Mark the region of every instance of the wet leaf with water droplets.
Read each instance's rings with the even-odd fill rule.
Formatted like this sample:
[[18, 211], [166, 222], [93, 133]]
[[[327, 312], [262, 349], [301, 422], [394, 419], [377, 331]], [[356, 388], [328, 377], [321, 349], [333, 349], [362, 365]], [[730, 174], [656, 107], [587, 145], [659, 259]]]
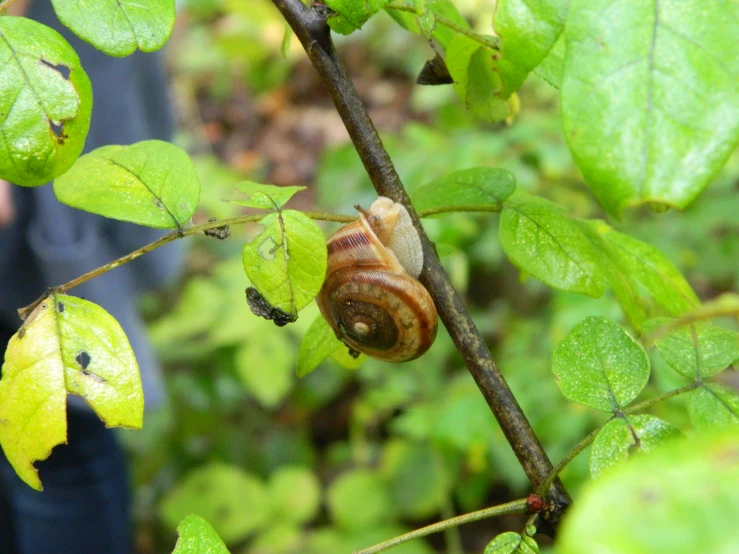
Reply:
[[591, 476], [596, 479], [605, 471], [630, 457], [634, 452], [649, 452], [669, 439], [681, 436], [680, 432], [673, 426], [667, 422], [651, 415], [634, 415], [614, 418], [603, 427], [596, 437], [591, 448], [589, 464]]
[[51, 28], [26, 18], [5, 16], [0, 18], [0, 179], [24, 186], [35, 186], [45, 184], [69, 169], [82, 151], [89, 127], [92, 105], [92, 91], [90, 82], [80, 63], [79, 57], [62, 36]]
[[646, 353], [640, 344], [626, 332], [622, 326], [603, 317], [588, 317], [573, 327], [566, 337], [558, 345], [553, 353], [552, 368], [558, 385], [564, 396], [571, 400], [587, 405], [602, 411], [613, 412], [621, 410], [636, 398], [648, 381], [650, 370], [650, 364]]
[[182, 521], [177, 528], [179, 537], [174, 550], [172, 554], [230, 554], [225, 545], [211, 525], [204, 519], [196, 515], [191, 515], [186, 516]]

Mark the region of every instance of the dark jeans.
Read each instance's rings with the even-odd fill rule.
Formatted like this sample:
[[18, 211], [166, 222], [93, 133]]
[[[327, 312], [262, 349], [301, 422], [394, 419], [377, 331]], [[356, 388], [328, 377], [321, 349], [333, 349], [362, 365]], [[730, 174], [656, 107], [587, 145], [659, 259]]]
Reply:
[[[71, 408], [68, 412], [68, 444], [55, 447], [47, 460], [36, 463], [44, 490], [38, 493], [20, 480], [2, 453], [0, 453], [0, 554], [131, 554], [131, 521], [129, 509], [129, 485], [124, 455], [112, 430], [108, 428], [91, 412]], [[7, 336], [0, 336], [0, 347], [5, 348]]]

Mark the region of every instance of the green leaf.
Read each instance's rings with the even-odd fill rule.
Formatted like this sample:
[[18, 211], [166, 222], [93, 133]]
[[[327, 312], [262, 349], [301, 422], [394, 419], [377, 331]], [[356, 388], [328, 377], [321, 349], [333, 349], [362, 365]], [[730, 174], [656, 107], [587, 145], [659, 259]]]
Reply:
[[177, 528], [179, 536], [173, 554], [229, 554], [225, 545], [211, 525], [204, 519], [195, 515], [188, 515], [180, 524]]
[[651, 333], [647, 340], [652, 341], [657, 340], [676, 329], [689, 325], [692, 323], [728, 316], [739, 316], [739, 295], [734, 293], [725, 293], [714, 299], [705, 302], [685, 313], [668, 325], [664, 327], [657, 329]]
[[568, 7], [570, 0], [502, 0], [497, 3], [496, 7], [494, 27], [502, 42], [501, 57], [499, 64], [504, 86], [504, 96], [508, 96], [519, 89], [528, 74], [543, 61], [556, 42], [563, 30]]
[[342, 528], [353, 530], [365, 529], [373, 527], [391, 518], [392, 503], [384, 484], [377, 474], [365, 469], [357, 469], [346, 472], [333, 482], [328, 491], [327, 501], [333, 520]]
[[329, 16], [328, 23], [332, 30], [343, 35], [347, 35], [361, 28], [367, 20], [380, 10], [387, 4], [389, 0], [363, 0], [360, 3], [355, 0], [325, 0], [325, 4], [337, 14]]
[[248, 196], [247, 200], [229, 200], [230, 203], [261, 209], [275, 210], [281, 207], [291, 199], [294, 194], [307, 188], [303, 186], [278, 186], [266, 184], [262, 184], [251, 181], [243, 181], [235, 185], [237, 189]]
[[293, 345], [283, 333], [270, 332], [262, 335], [259, 339], [243, 345], [237, 352], [234, 360], [236, 372], [248, 391], [256, 398], [261, 405], [271, 408], [278, 406], [291, 390], [293, 385]]
[[558, 538], [557, 551], [562, 554], [591, 554], [595, 552], [607, 552], [611, 554], [648, 554], [663, 552], [672, 554], [727, 553], [739, 551], [739, 535], [735, 530], [739, 517], [739, 450], [735, 429], [718, 436], [674, 441], [646, 455], [640, 456], [610, 471], [599, 479], [586, 484], [578, 500], [565, 517]]
[[419, 211], [442, 208], [446, 211], [472, 211], [487, 208], [491, 208], [498, 212], [502, 207], [502, 202], [510, 196], [515, 189], [515, 178], [508, 170], [497, 168], [486, 168], [480, 167], [456, 171], [433, 180], [415, 189], [412, 196], [415, 209]]
[[558, 385], [564, 396], [569, 399], [603, 411], [615, 412], [621, 410], [634, 400], [647, 383], [650, 372], [650, 364], [646, 353], [639, 343], [627, 333], [623, 327], [603, 317], [588, 317], [573, 327], [566, 337], [558, 344], [553, 354], [552, 367]]
[[296, 524], [306, 523], [315, 518], [319, 511], [321, 499], [321, 486], [315, 474], [308, 469], [298, 466], [283, 466], [272, 475], [269, 486], [269, 497], [275, 509], [276, 520], [283, 523], [288, 522]]
[[129, 343], [119, 324], [102, 308], [86, 300], [66, 295], [52, 294], [31, 313], [20, 330], [11, 338], [5, 357], [0, 384], [0, 445], [19, 476], [30, 486], [38, 490], [42, 488], [33, 462], [46, 458], [57, 444], [66, 443], [66, 393], [81, 395], [109, 427], [118, 426], [141, 429], [143, 416], [143, 397], [137, 364]]
[[35, 186], [45, 184], [69, 169], [82, 151], [89, 127], [92, 105], [92, 91], [90, 82], [80, 63], [79, 57], [63, 37], [51, 28], [26, 18], [4, 16], [0, 18], [0, 120], [0, 179], [24, 186]]
[[383, 454], [381, 465], [382, 474], [388, 484], [393, 503], [400, 514], [416, 520], [427, 518], [439, 512], [447, 499], [450, 492], [449, 477], [444, 466], [442, 456], [430, 443], [414, 443], [400, 438], [386, 444]]
[[608, 422], [600, 431], [594, 440], [591, 451], [589, 464], [592, 477], [597, 479], [605, 471], [627, 459], [636, 452], [648, 452], [670, 439], [681, 436], [680, 432], [672, 425], [656, 417], [649, 415], [636, 415], [632, 416], [617, 417]]
[[513, 532], [506, 532], [499, 535], [485, 547], [483, 554], [534, 554], [539, 552], [538, 546], [532, 537], [526, 536]]
[[343, 368], [351, 370], [358, 369], [366, 359], [367, 355], [361, 354], [355, 358], [350, 354], [348, 347], [342, 343], [343, 348], [338, 348], [330, 357]]
[[269, 501], [264, 484], [256, 477], [234, 466], [218, 463], [210, 463], [188, 473], [183, 480], [167, 493], [159, 507], [160, 515], [164, 522], [172, 528], [176, 527], [179, 521], [191, 513], [208, 520], [227, 544], [241, 540], [257, 529], [262, 527], [270, 520]]
[[494, 122], [501, 121], [511, 115], [512, 111], [505, 99], [506, 98], [503, 83], [496, 64], [498, 52], [465, 35], [456, 34], [447, 48], [445, 61], [450, 74], [454, 80], [454, 89], [456, 93], [470, 111], [478, 117], [486, 121]]
[[599, 254], [588, 239], [579, 225], [560, 211], [557, 207], [541, 202], [532, 202], [507, 205], [502, 211], [500, 223], [500, 240], [504, 251], [512, 263], [554, 288], [599, 297], [604, 293], [604, 278], [598, 267]]
[[54, 181], [54, 192], [61, 202], [76, 208], [107, 217], [157, 228], [180, 228], [189, 221], [196, 209], [200, 192], [200, 184], [192, 163], [185, 151], [169, 143], [157, 140], [147, 140], [128, 146], [111, 145], [99, 148], [79, 158], [69, 171]]
[[603, 232], [603, 237], [612, 247], [613, 253], [623, 266], [629, 270], [634, 279], [643, 285], [656, 301], [672, 315], [678, 315], [697, 306], [699, 301], [695, 293], [682, 275], [669, 260], [666, 256], [653, 246], [627, 235], [610, 230]]
[[644, 299], [641, 297], [638, 284], [633, 277], [629, 268], [622, 258], [615, 253], [613, 247], [607, 243], [600, 233], [601, 227], [608, 227], [600, 220], [591, 221], [575, 220], [586, 238], [590, 241], [598, 255], [596, 259], [598, 268], [613, 291], [616, 298], [630, 321], [636, 328], [640, 328], [647, 318], [647, 313]]
[[[678, 329], [655, 341], [656, 345], [664, 361], [677, 372], [686, 377], [697, 380], [707, 378], [725, 369], [739, 358], [739, 333], [706, 323], [699, 323]], [[676, 320], [667, 318], [657, 318], [648, 322], [645, 326], [645, 332], [651, 332]]]
[[272, 307], [293, 315], [310, 303], [319, 291], [325, 278], [327, 263], [326, 240], [320, 228], [309, 218], [300, 212], [288, 210], [268, 215], [259, 222], [266, 229], [243, 247], [243, 264], [247, 277]]
[[534, 70], [535, 74], [542, 78], [553, 87], [559, 90], [562, 84], [564, 67], [564, 41], [561, 35], [559, 41], [557, 41], [548, 54]]
[[452, 0], [426, 0], [421, 7], [416, 3], [416, 10], [422, 9], [421, 13], [417, 14], [386, 8], [387, 12], [404, 28], [411, 32], [423, 35], [428, 39], [433, 39], [446, 49], [457, 34], [457, 30], [439, 22], [439, 19], [450, 23], [454, 26], [471, 31], [470, 25], [460, 13]]
[[704, 383], [701, 387], [692, 392], [689, 400], [688, 411], [691, 422], [699, 431], [707, 431], [718, 428], [739, 425], [739, 396], [735, 390], [725, 386], [713, 383]]
[[83, 2], [68, 0], [52, 0], [52, 4], [60, 21], [83, 40], [110, 56], [123, 57], [132, 53], [138, 48], [145, 52], [152, 52], [161, 48], [168, 40], [173, 28], [175, 19], [175, 0], [137, 0], [133, 2], [124, 2], [120, 0], [98, 0]]
[[588, 184], [606, 210], [617, 217], [627, 206], [647, 202], [684, 208], [696, 197], [715, 175], [739, 141], [739, 57], [735, 41], [739, 31], [739, 4], [730, 0], [707, 2], [701, 0], [618, 2], [607, 0], [571, 0], [566, 27], [567, 53], [561, 92], [564, 128], [573, 155]]
[[269, 527], [260, 532], [251, 542], [247, 550], [241, 550], [241, 554], [290, 554], [304, 552], [305, 535], [302, 528], [290, 523], [283, 523], [278, 520]]
[[335, 333], [323, 317], [319, 315], [313, 322], [306, 333], [301, 343], [298, 355], [296, 373], [298, 377], [304, 377], [310, 373], [315, 369], [325, 360], [338, 351], [347, 349], [346, 345], [337, 339]]

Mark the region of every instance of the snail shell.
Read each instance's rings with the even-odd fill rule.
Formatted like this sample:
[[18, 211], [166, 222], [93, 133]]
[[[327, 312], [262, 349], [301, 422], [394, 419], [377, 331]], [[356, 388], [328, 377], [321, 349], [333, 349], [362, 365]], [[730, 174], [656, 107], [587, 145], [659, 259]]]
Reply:
[[360, 212], [360, 219], [339, 229], [328, 241], [328, 262], [327, 277], [317, 298], [320, 310], [338, 337], [353, 351], [360, 352], [381, 360], [399, 362], [415, 359], [428, 350], [435, 338], [437, 330], [437, 312], [430, 294], [417, 279], [423, 267], [423, 257], [420, 239], [405, 208], [385, 197], [379, 197], [368, 210], [357, 207]]

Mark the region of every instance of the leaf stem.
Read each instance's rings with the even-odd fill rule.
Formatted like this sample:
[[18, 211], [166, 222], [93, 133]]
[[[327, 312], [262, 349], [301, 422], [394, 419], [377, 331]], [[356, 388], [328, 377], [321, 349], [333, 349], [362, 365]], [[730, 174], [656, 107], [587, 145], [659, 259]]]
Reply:
[[488, 518], [526, 512], [526, 499], [521, 499], [454, 517], [437, 523], [426, 526], [404, 534], [362, 550], [353, 552], [353, 554], [375, 554], [406, 542], [468, 523]]
[[629, 415], [643, 410], [657, 403], [694, 390], [701, 386], [701, 383], [697, 381], [693, 381], [693, 382], [673, 390], [661, 394], [630, 406], [623, 411], [623, 415]]
[[683, 327], [697, 323], [709, 319], [731, 316], [735, 317], [739, 316], [739, 296], [728, 293], [709, 302], [705, 303], [695, 310], [687, 313], [647, 334], [642, 340], [643, 346], [648, 347], [665, 336]]
[[421, 218], [429, 217], [434, 215], [450, 213], [475, 212], [483, 212], [496, 213], [501, 211], [503, 207], [501, 203], [497, 205], [463, 205], [441, 206], [418, 211], [418, 216]]
[[[273, 212], [265, 210], [265, 212], [240, 216], [228, 219], [213, 221], [203, 224], [174, 231], [152, 242], [109, 263], [94, 269], [68, 282], [49, 289], [57, 293], [63, 293], [91, 279], [132, 261], [145, 254], [175, 240], [202, 233], [209, 230], [257, 221]], [[489, 206], [482, 205], [476, 206], [471, 205], [454, 207], [434, 208], [420, 212], [419, 216], [424, 217], [451, 212], [494, 212], [500, 210]], [[324, 212], [301, 212], [311, 219], [339, 223], [349, 223], [355, 221], [358, 217]], [[19, 317], [23, 320], [48, 296], [49, 290], [32, 303], [18, 310]]]
[[[488, 48], [495, 50], [500, 50], [500, 41], [497, 37], [493, 38], [480, 35], [471, 30], [464, 27], [444, 17], [432, 12], [435, 21], [442, 25], [479, 43]], [[390, 2], [384, 6], [384, 9], [390, 9], [412, 13], [415, 15], [422, 15], [417, 12], [415, 7], [401, 2]]]
[[[434, 244], [428, 238], [396, 170], [369, 116], [332, 43], [325, 6], [316, 3], [309, 9], [298, 0], [272, 0], [297, 36], [331, 97], [370, 178], [378, 194], [390, 198], [406, 207], [422, 242], [424, 265], [420, 280], [431, 294], [440, 317], [530, 481], [533, 489], [538, 489], [553, 468], [539, 440], [496, 364], [488, 348], [440, 263]], [[554, 481], [548, 495], [554, 509], [541, 532], [553, 535], [560, 517], [572, 500], [560, 482]]]
[[[537, 493], [543, 495], [554, 479], [568, 464], [588, 446], [592, 443], [595, 438], [600, 431], [608, 422], [606, 422], [595, 429], [577, 443], [554, 468], [547, 478], [537, 491]], [[684, 386], [653, 397], [631, 406], [623, 410], [623, 415], [629, 415], [643, 410], [657, 403], [696, 389], [700, 386], [699, 382], [695, 381]]]
[[[259, 221], [272, 211], [250, 214], [222, 220], [212, 221], [207, 223], [173, 231], [148, 244], [109, 263], [96, 268], [61, 285], [51, 288], [29, 305], [18, 310], [19, 317], [23, 320], [52, 292], [57, 293], [63, 293], [91, 279], [132, 261], [145, 254], [164, 245], [179, 239], [202, 233], [206, 231], [223, 227]], [[315, 212], [302, 212], [312, 219], [333, 222], [344, 223], [353, 222], [357, 218], [339, 214]]]

